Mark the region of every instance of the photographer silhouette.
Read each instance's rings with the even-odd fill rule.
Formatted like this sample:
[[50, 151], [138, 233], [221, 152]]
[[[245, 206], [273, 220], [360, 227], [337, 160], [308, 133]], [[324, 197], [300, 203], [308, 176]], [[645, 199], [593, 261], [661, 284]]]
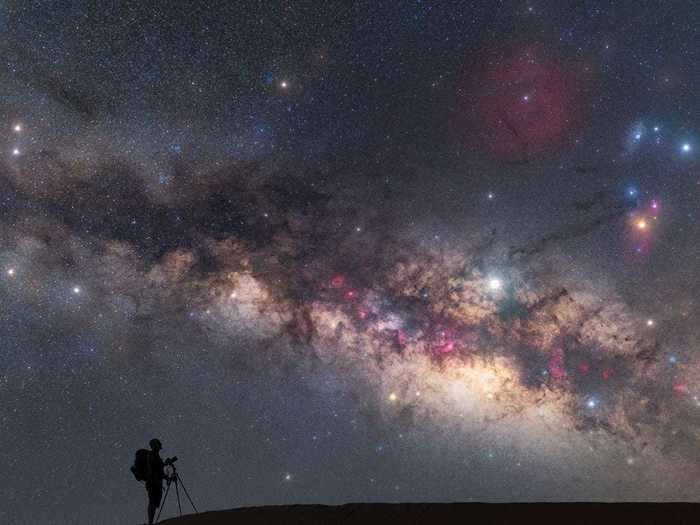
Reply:
[[[194, 511], [198, 512], [177, 471], [175, 464], [178, 458], [174, 456], [163, 461], [159, 453], [163, 446], [159, 439], [155, 438], [148, 442], [152, 450], [140, 449], [136, 451], [135, 460], [131, 470], [137, 481], [144, 481], [148, 496], [148, 524], [153, 525], [156, 508], [160, 507], [156, 523], [160, 517], [171, 486], [174, 485], [177, 499], [179, 514], [182, 514], [179, 486], [181, 486]], [[167, 484], [167, 489], [163, 498], [163, 479]]]
[[162, 445], [159, 439], [155, 438], [148, 443], [151, 449], [148, 453], [147, 460], [147, 472], [145, 482], [146, 489], [148, 494], [148, 524], [153, 525], [156, 508], [160, 507], [163, 491], [162, 480], [167, 478], [164, 469], [165, 465], [159, 453], [162, 448]]

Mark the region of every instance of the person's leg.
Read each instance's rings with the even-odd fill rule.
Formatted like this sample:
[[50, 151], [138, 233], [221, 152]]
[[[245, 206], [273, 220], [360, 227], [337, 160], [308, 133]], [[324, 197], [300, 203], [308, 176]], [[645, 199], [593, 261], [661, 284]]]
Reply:
[[153, 519], [156, 513], [156, 509], [161, 506], [163, 493], [162, 482], [157, 483], [152, 485], [147, 485], [149, 500], [148, 514], [149, 518], [149, 525], [153, 525]]
[[148, 495], [148, 501], [149, 501], [147, 510], [148, 514], [148, 525], [153, 525], [154, 521], [155, 513], [159, 503], [160, 498], [157, 492], [157, 486], [147, 483], [146, 487]]
[[148, 525], [153, 525], [154, 521], [155, 512], [157, 507], [150, 501], [149, 500], [148, 511]]

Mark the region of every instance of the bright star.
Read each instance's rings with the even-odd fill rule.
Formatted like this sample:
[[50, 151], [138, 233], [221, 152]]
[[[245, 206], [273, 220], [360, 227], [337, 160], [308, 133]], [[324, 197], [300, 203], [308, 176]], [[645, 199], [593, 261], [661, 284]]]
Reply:
[[389, 400], [392, 402], [394, 402], [398, 400], [398, 397], [396, 393], [392, 392], [389, 396]]
[[17, 271], [13, 268], [9, 268], [6, 273], [7, 273], [8, 276], [14, 276], [16, 272]]
[[586, 404], [588, 408], [595, 408], [597, 405], [597, 401], [594, 399], [592, 398], [588, 400]]
[[653, 327], [655, 325], [655, 321], [652, 319], [648, 319], [646, 322], [647, 326], [649, 327]]
[[75, 294], [80, 294], [81, 292], [81, 288], [79, 286], [75, 286], [74, 288], [73, 286], [72, 292]]
[[691, 147], [689, 143], [684, 143], [681, 148], [682, 152], [684, 152], [686, 153], [691, 151]]
[[501, 289], [502, 285], [502, 283], [500, 279], [494, 277], [494, 278], [489, 279], [488, 285], [490, 290], [495, 291]]
[[492, 193], [488, 193], [488, 199], [492, 200], [494, 198], [494, 194]]
[[644, 230], [646, 229], [648, 225], [645, 219], [639, 219], [636, 224], [637, 228], [640, 230]]
[[20, 150], [18, 148], [14, 148], [12, 151], [12, 155], [15, 156], [19, 156], [20, 154]]
[[658, 132], [660, 128], [658, 127], [660, 126], [654, 126], [653, 130], [656, 132]]
[[285, 473], [284, 480], [287, 481], [291, 481], [292, 479], [292, 475], [288, 473], [286, 475]]
[[287, 89], [289, 85], [287, 81], [285, 80], [284, 80], [280, 82], [280, 87], [283, 89]]
[[524, 95], [522, 98], [522, 100], [526, 102], [529, 101], [529, 95]]
[[22, 131], [22, 127], [21, 124], [18, 123], [13, 126], [13, 130], [17, 133], [21, 132]]

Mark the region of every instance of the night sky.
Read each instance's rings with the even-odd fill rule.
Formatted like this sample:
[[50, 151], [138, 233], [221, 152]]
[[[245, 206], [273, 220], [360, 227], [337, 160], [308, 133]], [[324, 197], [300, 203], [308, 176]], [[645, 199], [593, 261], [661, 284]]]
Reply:
[[135, 450], [160, 437], [164, 456], [178, 455], [181, 477], [201, 510], [272, 504], [398, 501], [696, 500], [700, 491], [700, 352], [700, 243], [700, 96], [700, 9], [691, 2], [584, 1], [384, 2], [44, 2], [21, 0], [0, 2], [0, 522], [5, 523], [137, 523], [145, 519], [145, 492], [129, 473]]

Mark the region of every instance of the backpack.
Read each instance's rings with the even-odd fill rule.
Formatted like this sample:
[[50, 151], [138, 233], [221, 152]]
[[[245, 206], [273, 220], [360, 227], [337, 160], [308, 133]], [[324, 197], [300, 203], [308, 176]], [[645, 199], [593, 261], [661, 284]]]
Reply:
[[132, 465], [130, 469], [134, 476], [137, 481], [146, 481], [148, 474], [148, 459], [149, 451], [146, 449], [138, 449], [135, 454], [135, 458], [133, 466]]

